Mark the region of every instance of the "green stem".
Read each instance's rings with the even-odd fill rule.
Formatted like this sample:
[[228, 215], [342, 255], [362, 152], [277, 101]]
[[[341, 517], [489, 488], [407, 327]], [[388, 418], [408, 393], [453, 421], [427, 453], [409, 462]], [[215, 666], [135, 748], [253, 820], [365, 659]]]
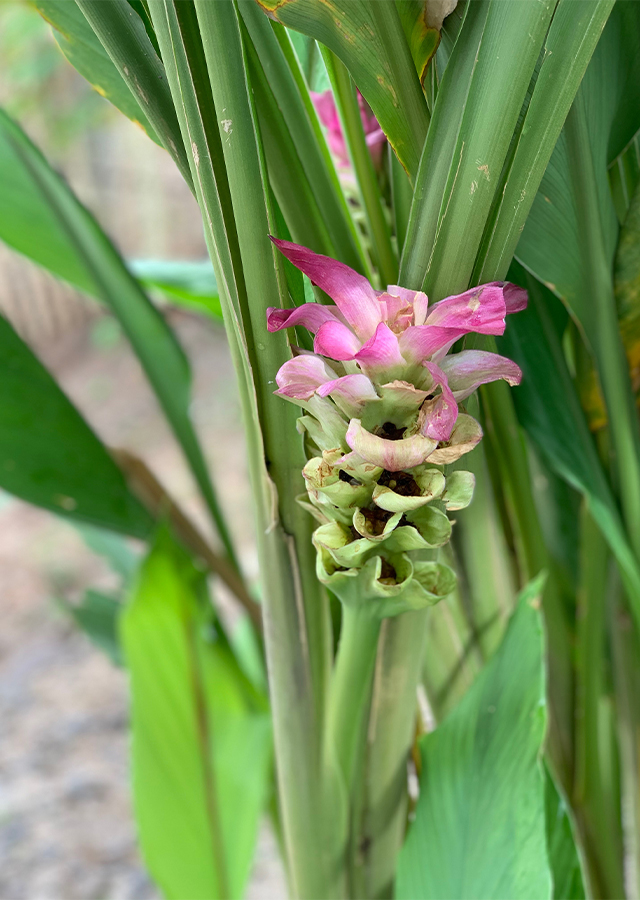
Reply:
[[333, 89], [340, 119], [366, 215], [373, 246], [375, 260], [383, 285], [396, 283], [398, 274], [398, 262], [393, 249], [389, 227], [384, 213], [378, 181], [364, 133], [355, 85], [346, 67], [330, 50], [322, 48], [322, 52]]
[[389, 154], [391, 175], [392, 203], [395, 221], [396, 236], [399, 256], [404, 246], [408, 225], [411, 206], [413, 198], [413, 190], [407, 174], [393, 151]]
[[584, 93], [580, 90], [565, 123], [566, 141], [578, 221], [580, 225], [584, 287], [590, 302], [588, 312], [590, 321], [584, 323], [596, 357], [601, 382], [606, 402], [615, 457], [620, 499], [624, 520], [636, 557], [640, 560], [640, 429], [634, 395], [630, 380], [627, 360], [620, 333], [613, 285], [612, 264], [607, 253], [598, 194], [598, 179], [592, 156]]
[[616, 708], [616, 722], [620, 755], [622, 836], [624, 851], [624, 881], [628, 897], [637, 899], [640, 895], [640, 711], [638, 700], [640, 693], [640, 674], [638, 670], [638, 660], [640, 656], [640, 642], [633, 618], [622, 603], [618, 601], [611, 610], [611, 621], [614, 685]]
[[[292, 495], [300, 472], [300, 443], [291, 440], [294, 426], [284, 409], [264, 408], [267, 379], [273, 378], [279, 360], [267, 356], [280, 352], [282, 363], [288, 348], [251, 331], [252, 318], [242, 264], [254, 278], [259, 267], [268, 276], [251, 298], [257, 303], [265, 300], [265, 290], [273, 291], [274, 261], [266, 265], [268, 227], [265, 196], [240, 199], [239, 162], [223, 145], [212, 95], [198, 29], [191, 28], [193, 8], [186, 0], [150, 0], [150, 8], [184, 139], [190, 153], [190, 166], [220, 293], [226, 329], [239, 379], [257, 521], [258, 546], [264, 586], [264, 630], [278, 769], [278, 784], [292, 893], [307, 900], [326, 897], [326, 883], [318, 853], [320, 822], [309, 811], [320, 808], [318, 714], [310, 651], [323, 655], [325, 642], [308, 633], [305, 604], [317, 599], [317, 615], [322, 615], [322, 595], [306, 562], [300, 562], [298, 554], [311, 553], [309, 522], [298, 528], [296, 505], [291, 497], [278, 496], [274, 481]], [[229, 78], [234, 76], [233, 103], [246, 106], [227, 138], [239, 139], [241, 122], [248, 131], [248, 138], [237, 146], [245, 164], [258, 172], [246, 187], [259, 193], [263, 184], [262, 160], [256, 142], [254, 117], [244, 73], [244, 56], [240, 47], [235, 7], [229, 3], [206, 4], [202, 12], [226, 16], [225, 31]], [[251, 246], [245, 231], [242, 247], [248, 255], [243, 259], [236, 224], [254, 228], [251, 213], [257, 211], [263, 224], [259, 243]], [[234, 198], [230, 190], [224, 152], [234, 165]], [[244, 202], [257, 204], [242, 212], [237, 205]], [[260, 396], [255, 381], [263, 374]], [[236, 43], [236, 50], [231, 50], [229, 34]], [[303, 583], [311, 588], [305, 597]], [[256, 259], [249, 265], [252, 249]]]
[[603, 790], [604, 785], [615, 781], [615, 773], [602, 771], [608, 755], [601, 756], [602, 733], [608, 723], [602, 721], [601, 706], [606, 690], [604, 675], [608, 588], [607, 579], [609, 551], [600, 531], [585, 507], [582, 514], [580, 576], [577, 613], [575, 778], [572, 803], [584, 853], [590, 896], [594, 898], [623, 897], [624, 893], [621, 838], [619, 826], [619, 810], [609, 791]]
[[454, 532], [454, 545], [460, 548], [469, 598], [470, 614], [472, 625], [485, 660], [490, 657], [499, 644], [517, 592], [513, 561], [501, 527], [487, 464], [485, 445], [482, 441], [477, 448], [461, 460], [460, 467], [473, 472], [477, 478], [473, 501], [467, 509], [462, 510], [456, 514], [457, 523]]
[[360, 781], [363, 771], [367, 726], [369, 719], [370, 701], [381, 622], [377, 617], [371, 616], [364, 601], [359, 607], [343, 605], [341, 635], [328, 699], [324, 738], [324, 770], [326, 782], [325, 826], [330, 872], [335, 874], [334, 897], [355, 897], [354, 868], [360, 851], [357, 818], [361, 795]]
[[417, 706], [416, 696], [425, 648], [429, 609], [406, 614], [385, 621], [382, 629], [376, 670], [369, 728], [364, 807], [360, 844], [363, 849], [360, 865], [360, 879], [364, 889], [358, 897], [392, 898], [397, 855], [403, 842], [406, 826], [408, 796], [407, 791], [407, 757], [414, 737]]
[[[504, 381], [482, 386], [481, 393], [488, 439], [503, 479], [516, 534], [516, 546], [523, 584], [543, 570], [548, 571], [543, 597], [543, 602], [548, 644], [550, 729], [548, 743], [550, 760], [563, 788], [569, 793], [571, 789], [574, 753], [573, 748], [573, 675], [571, 663], [572, 653], [566, 614], [554, 570], [554, 565], [545, 545], [533, 494], [525, 445], [520, 431], [510, 390]], [[481, 343], [485, 349], [495, 351], [495, 339], [486, 337]]]

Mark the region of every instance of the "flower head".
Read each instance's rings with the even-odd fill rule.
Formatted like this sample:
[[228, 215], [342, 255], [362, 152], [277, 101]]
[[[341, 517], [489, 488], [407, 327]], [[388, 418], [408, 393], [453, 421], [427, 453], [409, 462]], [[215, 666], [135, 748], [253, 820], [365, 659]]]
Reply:
[[486, 351], [466, 350], [449, 356], [452, 345], [467, 333], [499, 335], [504, 332], [506, 314], [525, 308], [526, 292], [510, 283], [492, 282], [445, 299], [430, 306], [425, 293], [392, 285], [382, 292], [374, 290], [367, 279], [341, 263], [294, 244], [273, 239], [283, 254], [336, 302], [334, 306], [311, 303], [292, 309], [269, 309], [267, 315], [269, 331], [294, 326], [306, 327], [314, 336], [314, 353], [297, 356], [283, 365], [277, 376], [278, 393], [304, 406], [315, 398], [315, 408], [321, 417], [320, 400], [330, 399], [347, 421], [346, 445], [365, 459], [390, 469], [405, 469], [427, 461], [448, 463], [472, 448], [482, 435], [479, 426], [459, 411], [459, 406], [479, 385], [502, 378], [512, 385], [520, 383], [521, 371], [512, 360]]
[[318, 577], [346, 603], [367, 602], [373, 615], [387, 616], [433, 604], [452, 591], [456, 576], [441, 562], [425, 561], [423, 552], [447, 543], [452, 528], [445, 511], [464, 508], [472, 500], [474, 475], [460, 470], [445, 475], [443, 468], [474, 448], [483, 435], [479, 423], [460, 407], [479, 385], [502, 378], [512, 385], [520, 383], [521, 371], [514, 361], [479, 349], [450, 354], [451, 345], [468, 333], [499, 335], [505, 330], [505, 315], [525, 308], [527, 293], [510, 283], [492, 282], [430, 304], [425, 293], [391, 285], [384, 291], [375, 291], [368, 280], [342, 263], [286, 241], [272, 239], [281, 252], [332, 299], [335, 305], [308, 303], [293, 309], [267, 309], [267, 322], [270, 332], [293, 326], [307, 328], [314, 336], [314, 352], [299, 350], [277, 372], [278, 394], [306, 410], [299, 422], [311, 457], [303, 472], [309, 498], [304, 503], [320, 523], [314, 535]]
[[[331, 89], [321, 93], [311, 92], [311, 97], [321, 122], [327, 130], [327, 138], [329, 147], [340, 167], [349, 167], [349, 158], [334, 98]], [[359, 91], [358, 100], [365, 137], [375, 166], [379, 167], [382, 157], [382, 152], [386, 137], [379, 124], [377, 119], [367, 105]]]

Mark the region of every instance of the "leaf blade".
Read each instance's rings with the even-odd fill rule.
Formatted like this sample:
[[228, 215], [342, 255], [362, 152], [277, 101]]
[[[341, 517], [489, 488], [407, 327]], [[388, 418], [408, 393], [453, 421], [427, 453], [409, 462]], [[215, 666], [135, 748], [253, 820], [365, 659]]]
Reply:
[[540, 595], [543, 579], [538, 578], [521, 593], [520, 601], [499, 650], [456, 709], [436, 731], [421, 740], [422, 761], [421, 792], [415, 820], [399, 860], [396, 896], [401, 900], [433, 900], [478, 898], [493, 900], [508, 897], [518, 900], [538, 900], [551, 897], [551, 878], [547, 860], [544, 813], [544, 780], [540, 762], [545, 728], [543, 646], [540, 618], [530, 603]]

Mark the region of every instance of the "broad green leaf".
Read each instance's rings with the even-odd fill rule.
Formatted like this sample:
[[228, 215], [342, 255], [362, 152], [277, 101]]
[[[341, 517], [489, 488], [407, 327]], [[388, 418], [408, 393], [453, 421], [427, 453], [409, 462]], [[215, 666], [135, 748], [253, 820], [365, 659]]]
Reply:
[[401, 282], [417, 288], [422, 286], [436, 300], [468, 287], [483, 233], [518, 119], [557, 1], [545, 0], [539, 3], [509, 3], [478, 0], [469, 4], [464, 21], [443, 75], [420, 163], [401, 267]]
[[149, 871], [168, 900], [234, 900], [241, 897], [249, 875], [259, 820], [266, 802], [271, 762], [270, 722], [264, 705], [238, 667], [221, 633], [215, 629], [202, 575], [166, 533], [161, 533], [141, 570], [137, 584], [121, 619], [121, 638], [126, 664], [130, 674], [134, 805], [142, 850]]
[[0, 402], [0, 487], [26, 501], [68, 517], [143, 538], [149, 534], [153, 524], [150, 515], [130, 493], [121, 472], [104, 446], [32, 352], [20, 339], [6, 320], [0, 317], [0, 373], [3, 387]]
[[519, 420], [551, 468], [588, 499], [592, 513], [620, 566], [636, 615], [640, 620], [640, 572], [624, 531], [617, 506], [601, 464], [565, 361], [559, 336], [552, 319], [552, 312], [558, 301], [548, 291], [514, 262], [509, 276], [528, 289], [530, 300], [528, 309], [513, 316], [503, 337], [497, 341], [500, 351], [518, 362], [523, 371], [522, 383], [513, 393]]
[[63, 609], [72, 617], [76, 624], [87, 636], [97, 648], [104, 652], [115, 665], [122, 666], [123, 662], [118, 632], [118, 620], [123, 608], [122, 603], [113, 597], [94, 590], [87, 590], [80, 604], [74, 604], [62, 601]]
[[548, 771], [546, 775], [545, 796], [547, 843], [553, 883], [553, 900], [585, 900], [585, 889], [568, 807], [558, 791]]
[[148, 121], [136, 97], [132, 94], [76, 3], [68, 0], [30, 0], [41, 15], [52, 27], [55, 38], [63, 54], [71, 64], [92, 86], [99, 94], [107, 99], [128, 118], [138, 125], [158, 144], [159, 140]]
[[99, 298], [111, 309], [124, 329], [187, 459], [230, 557], [233, 552], [201, 449], [189, 415], [190, 393], [190, 374], [188, 362], [173, 332], [148, 298], [96, 221], [15, 122], [0, 110], [0, 238], [16, 250], [83, 291]]
[[156, 289], [173, 302], [208, 314], [218, 321], [222, 321], [222, 311], [214, 272], [210, 260], [196, 261], [168, 261], [151, 259], [129, 260], [129, 268], [142, 284], [149, 289]]
[[411, 178], [415, 177], [429, 119], [427, 107], [399, 15], [393, 0], [377, 0], [373, 3], [362, 0], [329, 0], [320, 4], [312, 0], [289, 0], [283, 3], [278, 0], [260, 0], [260, 5], [269, 16], [289, 27], [302, 32], [320, 41], [332, 50], [348, 68], [355, 82], [375, 114], [388, 139]]
[[437, 729], [420, 740], [421, 757], [420, 794], [414, 820], [399, 859], [395, 897], [402, 900], [541, 900], [553, 896], [545, 836], [544, 777], [541, 760], [546, 723], [542, 628], [537, 607], [545, 576], [534, 581], [521, 593], [519, 602], [501, 645], [462, 701]]

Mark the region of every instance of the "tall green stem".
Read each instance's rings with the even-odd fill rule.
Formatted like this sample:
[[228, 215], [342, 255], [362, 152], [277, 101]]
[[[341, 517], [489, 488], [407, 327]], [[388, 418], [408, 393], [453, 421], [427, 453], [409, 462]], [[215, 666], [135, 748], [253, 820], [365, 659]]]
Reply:
[[429, 610], [407, 613], [385, 622], [382, 630], [376, 670], [368, 738], [368, 748], [361, 845], [363, 850], [361, 862], [361, 882], [365, 888], [360, 896], [370, 898], [392, 898], [397, 856], [405, 834], [408, 797], [407, 790], [407, 757], [414, 736], [417, 707], [416, 693], [423, 659]]
[[395, 283], [398, 273], [398, 262], [392, 246], [390, 231], [384, 212], [377, 178], [364, 132], [355, 85], [346, 67], [330, 50], [322, 49], [323, 55], [332, 85], [342, 127], [362, 199], [373, 244], [375, 260], [384, 285]]
[[614, 667], [614, 683], [616, 707], [616, 720], [620, 758], [622, 807], [621, 811], [624, 854], [624, 884], [629, 898], [638, 898], [640, 894], [640, 750], [639, 746], [640, 724], [640, 709], [638, 701], [640, 694], [640, 674], [638, 670], [638, 660], [640, 656], [640, 643], [633, 619], [618, 597], [618, 603], [611, 604], [610, 621]]
[[584, 291], [589, 301], [587, 331], [592, 342], [607, 407], [611, 434], [616, 460], [617, 479], [624, 520], [636, 557], [640, 560], [640, 429], [634, 395], [631, 385], [626, 355], [620, 334], [613, 284], [612, 262], [608, 257], [604, 236], [598, 192], [598, 179], [592, 155], [584, 95], [580, 90], [564, 125], [578, 220], [580, 224]]
[[[151, 0], [149, 4], [186, 147], [220, 293], [225, 322], [239, 377], [257, 518], [260, 562], [264, 580], [264, 608], [265, 638], [278, 766], [278, 783], [291, 887], [295, 896], [310, 900], [326, 896], [326, 882], [318, 849], [320, 844], [319, 821], [309, 811], [320, 808], [318, 716], [321, 691], [315, 684], [310, 653], [324, 654], [327, 642], [310, 633], [306, 613], [315, 599], [317, 615], [322, 613], [321, 592], [304, 555], [310, 556], [310, 525], [293, 500], [302, 463], [301, 442], [290, 440], [296, 426], [284, 404], [271, 406], [266, 385], [288, 353], [286, 342], [267, 340], [265, 325], [260, 331], [249, 301], [259, 304], [272, 295], [279, 306], [282, 280], [271, 256], [271, 268], [265, 263], [270, 252], [267, 200], [263, 191], [264, 171], [255, 132], [255, 120], [245, 76], [245, 64], [235, 6], [228, 2], [204, 4], [203, 13], [223, 17], [217, 24], [226, 53], [229, 100], [239, 112], [230, 131], [225, 130], [226, 118], [218, 117], [212, 94], [214, 70], [209, 73], [191, 1]], [[245, 229], [240, 240], [238, 230], [256, 227], [252, 214], [262, 222], [260, 242], [252, 244]], [[241, 181], [242, 165], [254, 173], [244, 188]], [[249, 296], [244, 269], [257, 287]]]
[[335, 873], [334, 896], [338, 898], [360, 897], [355, 884], [357, 860], [360, 855], [358, 817], [362, 793], [360, 783], [364, 766], [364, 755], [374, 669], [381, 623], [378, 618], [372, 616], [364, 602], [357, 607], [343, 606], [342, 627], [339, 646], [331, 683], [325, 724], [323, 766], [327, 802], [324, 809], [326, 847], [329, 855], [328, 865], [330, 873]]
[[604, 671], [607, 616], [609, 551], [601, 532], [585, 507], [581, 521], [581, 553], [577, 616], [576, 673], [576, 755], [575, 778], [572, 802], [585, 855], [586, 871], [591, 898], [624, 897], [621, 838], [619, 826], [619, 809], [611, 792], [604, 787], [615, 781], [615, 773], [602, 771], [608, 755], [602, 758], [603, 732], [607, 744], [611, 737], [605, 733], [609, 722], [601, 716], [602, 701], [606, 694]]
[[[572, 656], [567, 619], [557, 581], [554, 575], [554, 565], [545, 545], [532, 490], [525, 445], [519, 427], [510, 391], [503, 381], [481, 387], [481, 393], [488, 438], [504, 481], [515, 530], [522, 579], [524, 583], [545, 569], [548, 573], [543, 598], [548, 647], [550, 720], [551, 726], [548, 741], [549, 754], [557, 775], [565, 789], [569, 792], [572, 781], [573, 759], [573, 678], [571, 663]], [[487, 338], [482, 342], [486, 349], [495, 350], [494, 338]]]

